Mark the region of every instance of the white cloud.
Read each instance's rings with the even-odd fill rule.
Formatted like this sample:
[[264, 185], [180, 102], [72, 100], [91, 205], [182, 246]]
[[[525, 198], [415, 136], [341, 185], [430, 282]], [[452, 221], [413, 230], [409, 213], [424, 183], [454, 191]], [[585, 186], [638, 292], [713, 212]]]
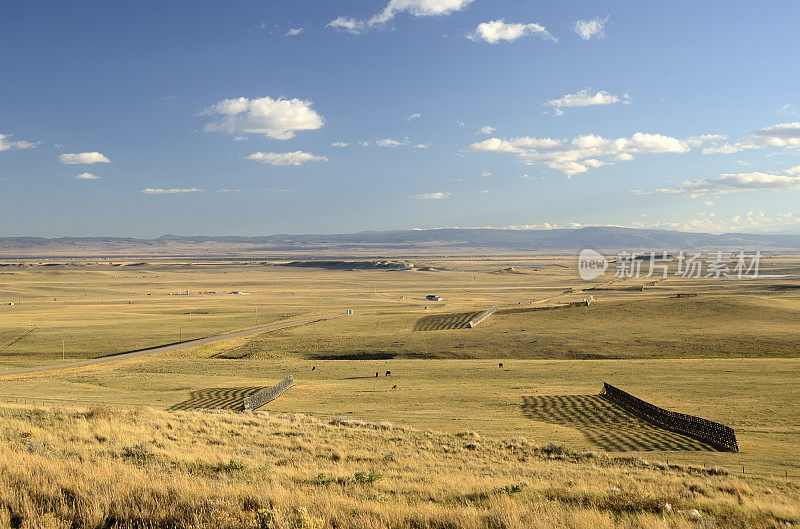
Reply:
[[758, 229], [763, 230], [772, 230], [783, 227], [797, 225], [800, 220], [800, 214], [788, 212], [768, 216], [765, 211], [759, 210], [738, 214], [726, 219], [718, 218], [712, 214], [706, 215], [700, 214], [700, 218], [693, 219], [681, 222], [662, 223], [659, 227], [670, 227], [685, 231], [698, 231], [719, 233]]
[[367, 28], [364, 22], [353, 18], [343, 17], [340, 16], [327, 24], [326, 27], [342, 30], [352, 34], [360, 34]]
[[483, 171], [481, 175], [483, 177], [491, 177], [493, 175], [492, 172], [487, 171]]
[[409, 143], [407, 137], [404, 141], [400, 141], [389, 138], [385, 138], [387, 139], [382, 139], [376, 140], [375, 144], [379, 147], [396, 147], [406, 145]]
[[515, 154], [519, 161], [531, 165], [542, 163], [554, 170], [562, 172], [569, 176], [586, 172], [592, 167], [599, 167], [612, 161], [625, 161], [632, 160], [634, 154], [677, 153], [682, 154], [690, 151], [691, 147], [686, 141], [664, 135], [636, 132], [629, 138], [608, 139], [590, 134], [576, 137], [570, 140], [543, 138], [522, 137], [508, 140], [496, 138], [492, 138], [471, 144], [465, 149], [469, 152], [491, 152]]
[[4, 134], [0, 134], [0, 152], [5, 151], [16, 149], [26, 149], [34, 147], [39, 143], [35, 143], [27, 141], [10, 141], [11, 135]]
[[421, 200], [437, 200], [449, 198], [451, 194], [450, 192], [434, 192], [432, 193], [428, 193], [413, 195], [410, 198]]
[[570, 107], [580, 107], [615, 104], [621, 101], [626, 104], [630, 103], [631, 99], [628, 94], [623, 94], [622, 98], [604, 91], [598, 91], [592, 95], [588, 90], [584, 89], [572, 94], [567, 94], [559, 98], [550, 100], [545, 103], [546, 106], [554, 107], [556, 115], [563, 115], [563, 108]]
[[428, 143], [420, 144], [416, 144], [414, 147], [418, 149], [426, 149], [430, 148], [431, 145], [429, 141]]
[[301, 28], [292, 28], [287, 31], [285, 35], [286, 36], [296, 36], [303, 32], [304, 28], [300, 27]]
[[333, 143], [332, 142], [331, 146], [336, 147], [342, 148], [350, 146], [348, 142], [338, 141]]
[[485, 190], [481, 190], [480, 193], [483, 194], [488, 194], [489, 192], [488, 190], [484, 189]]
[[146, 194], [158, 195], [163, 194], [175, 194], [190, 193], [203, 192], [206, 190], [195, 187], [189, 188], [171, 188], [167, 189], [159, 188], [147, 188], [142, 190], [141, 193]]
[[727, 136], [718, 134], [704, 134], [686, 138], [687, 143], [688, 143], [693, 147], [698, 147], [705, 143], [714, 143], [727, 140]]
[[83, 164], [106, 163], [110, 163], [110, 160], [104, 155], [98, 152], [85, 152], [79, 153], [63, 154], [58, 157], [61, 164]]
[[415, 113], [408, 116], [408, 117], [406, 121], [411, 121], [417, 119], [418, 119], [422, 116], [421, 115], [420, 113]]
[[241, 98], [225, 99], [204, 110], [202, 114], [222, 116], [219, 121], [205, 125], [204, 132], [219, 131], [234, 134], [259, 134], [275, 139], [284, 140], [293, 138], [296, 131], [320, 129], [324, 123], [321, 116], [311, 108], [313, 102], [296, 99], [286, 99], [282, 98], [274, 99], [267, 97], [253, 99]]
[[241, 191], [238, 189], [221, 188], [216, 191], [216, 193], [237, 193]]
[[705, 154], [732, 154], [746, 150], [759, 149], [762, 147], [754, 142], [739, 141], [732, 144], [728, 143], [716, 146], [704, 148], [702, 152]]
[[604, 18], [597, 18], [589, 20], [579, 20], [575, 22], [574, 29], [575, 33], [579, 35], [582, 39], [587, 40], [594, 38], [601, 38], [605, 37], [605, 26], [609, 19], [608, 15]]
[[728, 154], [737, 153], [745, 150], [762, 149], [773, 147], [792, 149], [800, 149], [800, 122], [790, 122], [763, 128], [755, 131], [748, 136], [738, 141], [704, 149], [702, 154]]
[[800, 190], [800, 176], [795, 176], [758, 172], [749, 173], [731, 173], [721, 174], [716, 177], [685, 181], [674, 187], [656, 189], [654, 193], [684, 196], [694, 198], [705, 195], [727, 194], [748, 191], [795, 191]]
[[88, 172], [84, 172], [79, 174], [74, 177], [75, 179], [84, 180], [93, 180], [100, 179], [101, 177]]
[[363, 147], [368, 147], [370, 144], [370, 142], [365, 140], [366, 141], [363, 141], [359, 142], [359, 145]]
[[552, 36], [544, 26], [534, 23], [523, 24], [521, 23], [506, 23], [502, 20], [494, 20], [479, 24], [475, 30], [467, 36], [471, 40], [483, 40], [488, 43], [493, 44], [503, 41], [513, 41], [525, 36], [534, 35], [556, 42], [558, 39]]
[[480, 129], [479, 133], [490, 135], [494, 133], [496, 129], [494, 128], [496, 127], [489, 126], [485, 126]]
[[800, 165], [798, 165], [784, 171], [785, 172], [789, 174], [800, 174]]
[[320, 156], [297, 150], [299, 151], [280, 153], [271, 153], [257, 152], [245, 157], [249, 160], [255, 161], [267, 164], [279, 166], [299, 166], [308, 162], [319, 162], [323, 161], [328, 162], [328, 157]]
[[777, 147], [800, 148], [800, 122], [795, 122], [791, 123], [786, 123], [760, 129], [754, 132], [752, 136], [757, 141], [769, 146]]
[[458, 11], [472, 3], [475, 0], [390, 0], [383, 10], [366, 21], [360, 20], [350, 17], [340, 16], [328, 23], [326, 27], [345, 31], [352, 34], [361, 34], [369, 27], [386, 23], [392, 19], [398, 14], [405, 12], [417, 17], [435, 16], [446, 15]]
[[472, 3], [475, 0], [390, 0], [384, 9], [378, 14], [372, 17], [369, 21], [370, 25], [385, 23], [401, 12], [407, 12], [416, 17], [448, 15], [453, 12], [458, 11]]

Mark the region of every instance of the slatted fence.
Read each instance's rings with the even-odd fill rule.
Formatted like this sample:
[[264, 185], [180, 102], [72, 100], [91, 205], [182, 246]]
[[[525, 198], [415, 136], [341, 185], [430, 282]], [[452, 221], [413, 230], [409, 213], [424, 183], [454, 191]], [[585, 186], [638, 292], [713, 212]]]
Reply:
[[733, 429], [722, 424], [698, 417], [674, 412], [655, 406], [609, 384], [605, 383], [600, 394], [615, 404], [621, 407], [645, 421], [665, 429], [691, 437], [707, 443], [721, 450], [738, 452], [739, 448]]
[[483, 312], [468, 322], [468, 327], [473, 328], [493, 314], [498, 310], [498, 305], [496, 305]]
[[287, 390], [294, 385], [293, 376], [290, 375], [272, 387], [265, 389], [243, 399], [243, 407], [242, 411], [248, 412], [256, 409], [279, 397]]

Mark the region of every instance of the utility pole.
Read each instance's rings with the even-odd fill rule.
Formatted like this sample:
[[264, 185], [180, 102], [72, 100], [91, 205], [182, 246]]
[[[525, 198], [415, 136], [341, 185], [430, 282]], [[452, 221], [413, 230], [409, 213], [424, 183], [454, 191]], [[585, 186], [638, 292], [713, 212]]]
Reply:
[[182, 340], [182, 326], [183, 325], [179, 324], [179, 342], [183, 341]]

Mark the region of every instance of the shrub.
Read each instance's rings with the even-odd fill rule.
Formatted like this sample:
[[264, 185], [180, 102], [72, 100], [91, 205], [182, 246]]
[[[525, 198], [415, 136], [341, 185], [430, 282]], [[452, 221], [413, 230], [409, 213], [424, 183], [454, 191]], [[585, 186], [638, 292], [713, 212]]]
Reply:
[[355, 481], [359, 483], [369, 484], [373, 484], [378, 481], [383, 477], [381, 473], [375, 470], [371, 470], [369, 473], [363, 472], [356, 472], [354, 475]]

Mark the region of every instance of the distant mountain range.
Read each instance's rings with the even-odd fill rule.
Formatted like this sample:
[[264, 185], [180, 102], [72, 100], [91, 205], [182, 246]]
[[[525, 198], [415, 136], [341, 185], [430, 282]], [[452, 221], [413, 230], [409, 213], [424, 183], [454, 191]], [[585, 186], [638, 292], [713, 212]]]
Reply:
[[51, 238], [29, 237], [0, 237], [0, 257], [166, 256], [247, 257], [301, 255], [364, 255], [377, 256], [400, 255], [459, 255], [512, 253], [563, 252], [588, 248], [611, 251], [623, 250], [730, 249], [800, 250], [800, 235], [728, 233], [720, 234], [682, 232], [671, 230], [643, 229], [612, 227], [587, 227], [575, 229], [527, 230], [479, 229], [453, 229], [372, 231], [349, 234], [317, 235], [293, 235], [283, 234], [253, 237], [231, 236], [190, 236], [166, 235], [153, 239], [110, 237], [73, 237]]

